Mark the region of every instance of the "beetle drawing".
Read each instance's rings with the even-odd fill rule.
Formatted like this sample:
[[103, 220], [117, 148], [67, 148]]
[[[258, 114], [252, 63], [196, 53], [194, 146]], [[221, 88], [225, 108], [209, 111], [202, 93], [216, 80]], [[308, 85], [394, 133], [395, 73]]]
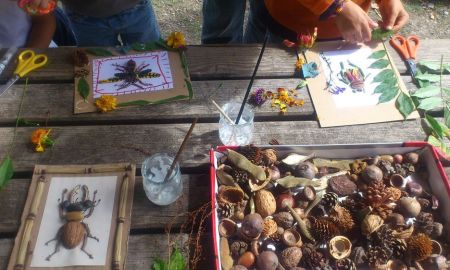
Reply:
[[98, 81], [101, 83], [107, 83], [123, 81], [116, 90], [118, 91], [122, 89], [129, 87], [127, 86], [133, 85], [143, 90], [145, 86], [150, 86], [153, 84], [145, 83], [141, 79], [147, 78], [156, 78], [162, 75], [158, 73], [152, 72], [152, 69], [146, 69], [150, 65], [143, 63], [138, 66], [136, 62], [132, 58], [126, 62], [126, 65], [112, 64], [118, 72], [114, 74], [114, 77], [107, 79]]
[[[61, 244], [65, 249], [73, 249], [82, 243], [81, 250], [90, 257], [93, 260], [93, 256], [85, 250], [88, 238], [96, 239], [99, 243], [99, 239], [91, 234], [88, 224], [84, 223], [84, 219], [89, 218], [93, 213], [95, 207], [100, 203], [100, 198], [97, 202], [96, 197], [97, 190], [94, 191], [92, 200], [89, 199], [89, 188], [85, 185], [81, 186], [77, 184], [69, 193], [67, 189], [62, 190], [61, 198], [58, 199], [59, 205], [59, 216], [65, 223], [58, 231], [54, 238], [45, 243], [47, 246], [51, 241], [56, 241], [55, 248], [53, 252], [45, 259], [50, 261], [51, 257], [60, 251]], [[83, 193], [82, 200], [80, 201], [76, 198], [81, 189]], [[65, 200], [66, 195], [67, 195], [67, 199]]]

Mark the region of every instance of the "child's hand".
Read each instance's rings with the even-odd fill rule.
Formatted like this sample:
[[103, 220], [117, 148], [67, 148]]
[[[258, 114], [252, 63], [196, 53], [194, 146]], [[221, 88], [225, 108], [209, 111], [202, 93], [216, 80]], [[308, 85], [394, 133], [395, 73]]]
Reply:
[[409, 15], [404, 8], [404, 7], [400, 0], [391, 0], [387, 1], [381, 1], [379, 7], [380, 12], [384, 21], [380, 22], [381, 27], [387, 30], [392, 30], [396, 32], [405, 25], [409, 18]]
[[378, 27], [378, 24], [371, 19], [364, 10], [363, 10], [356, 4], [351, 1], [346, 1], [343, 8], [342, 12], [336, 16], [336, 24], [341, 33], [342, 37], [347, 41], [353, 43], [366, 42], [371, 40], [371, 29]]

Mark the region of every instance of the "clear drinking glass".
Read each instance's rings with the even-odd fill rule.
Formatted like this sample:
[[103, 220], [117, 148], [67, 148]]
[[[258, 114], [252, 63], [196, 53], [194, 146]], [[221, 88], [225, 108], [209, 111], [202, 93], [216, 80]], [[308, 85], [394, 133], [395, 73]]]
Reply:
[[[253, 118], [254, 120], [254, 114], [252, 110], [247, 106], [245, 106], [241, 117], [238, 125], [233, 125], [228, 122], [222, 114], [220, 115], [219, 126], [219, 136], [221, 141], [224, 145], [231, 146], [237, 146], [246, 145], [250, 143], [252, 138], [254, 125]], [[225, 113], [235, 122], [241, 106], [241, 103], [234, 102], [230, 102], [225, 104], [222, 108]]]
[[166, 181], [164, 180], [169, 169], [173, 161], [173, 158], [167, 154], [163, 153], [157, 153], [145, 159], [142, 165], [143, 186], [146, 194], [149, 200], [158, 205], [169, 205], [179, 198], [183, 190], [180, 168], [178, 162], [173, 171]]

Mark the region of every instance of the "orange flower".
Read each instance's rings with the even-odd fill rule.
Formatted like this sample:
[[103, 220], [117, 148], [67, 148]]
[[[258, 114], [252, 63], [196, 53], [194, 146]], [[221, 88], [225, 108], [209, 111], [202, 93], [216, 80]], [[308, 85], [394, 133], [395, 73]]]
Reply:
[[45, 151], [45, 147], [49, 147], [53, 145], [54, 144], [53, 140], [49, 138], [49, 134], [51, 131], [51, 129], [37, 129], [35, 130], [34, 130], [31, 136], [31, 141], [34, 146], [35, 144], [35, 151], [38, 152], [43, 152]]
[[180, 32], [172, 32], [170, 36], [168, 37], [166, 42], [168, 46], [177, 49], [186, 47], [186, 43], [184, 35]]
[[103, 95], [95, 101], [95, 106], [98, 108], [100, 112], [107, 112], [116, 109], [117, 103], [117, 98], [111, 95]]
[[317, 37], [317, 26], [316, 28], [315, 26], [313, 35], [309, 34], [298, 34], [297, 37], [297, 46], [301, 48], [302, 49], [310, 49], [314, 44]]

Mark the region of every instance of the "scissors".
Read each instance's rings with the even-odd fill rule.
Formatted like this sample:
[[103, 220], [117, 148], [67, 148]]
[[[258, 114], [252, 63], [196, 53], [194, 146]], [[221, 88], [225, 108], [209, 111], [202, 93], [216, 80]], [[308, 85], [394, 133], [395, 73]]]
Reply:
[[19, 54], [18, 59], [18, 63], [17, 67], [14, 72], [14, 76], [9, 79], [5, 85], [0, 88], [0, 96], [10, 88], [18, 79], [23, 77], [30, 72], [43, 66], [47, 63], [48, 57], [44, 54], [35, 54], [35, 52], [31, 50], [25, 50]]
[[413, 79], [416, 75], [417, 71], [416, 65], [414, 61], [416, 57], [416, 53], [418, 46], [419, 48], [420, 40], [418, 36], [412, 35], [406, 38], [398, 34], [391, 37], [390, 43], [397, 51], [405, 62], [407, 66], [409, 72]]

